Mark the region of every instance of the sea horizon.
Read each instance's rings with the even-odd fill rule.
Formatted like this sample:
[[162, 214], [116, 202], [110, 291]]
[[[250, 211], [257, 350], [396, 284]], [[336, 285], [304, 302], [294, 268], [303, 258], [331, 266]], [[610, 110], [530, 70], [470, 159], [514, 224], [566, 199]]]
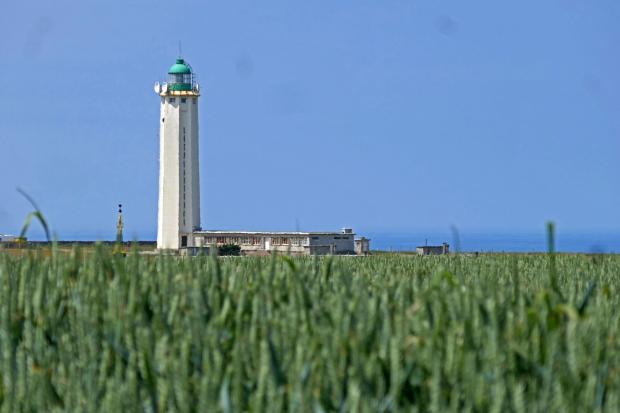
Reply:
[[[378, 231], [365, 234], [371, 241], [371, 249], [382, 251], [413, 251], [417, 246], [430, 245], [440, 245], [444, 242], [449, 243], [450, 251], [471, 252], [506, 252], [515, 253], [519, 252], [528, 253], [544, 252], [548, 251], [548, 245], [547, 234], [542, 231], [537, 232], [499, 231], [459, 231], [457, 235], [445, 231], [422, 231], [402, 232]], [[579, 253], [620, 253], [620, 232], [608, 231], [560, 231], [555, 234], [554, 244], [556, 252]]]

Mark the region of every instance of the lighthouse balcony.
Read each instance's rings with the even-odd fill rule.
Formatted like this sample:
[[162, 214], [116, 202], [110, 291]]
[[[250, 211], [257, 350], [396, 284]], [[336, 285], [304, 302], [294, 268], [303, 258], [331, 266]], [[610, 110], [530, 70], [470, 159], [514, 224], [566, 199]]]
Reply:
[[184, 96], [195, 97], [200, 96], [199, 92], [196, 90], [166, 90], [168, 91], [163, 91], [158, 94], [163, 97], [168, 96]]

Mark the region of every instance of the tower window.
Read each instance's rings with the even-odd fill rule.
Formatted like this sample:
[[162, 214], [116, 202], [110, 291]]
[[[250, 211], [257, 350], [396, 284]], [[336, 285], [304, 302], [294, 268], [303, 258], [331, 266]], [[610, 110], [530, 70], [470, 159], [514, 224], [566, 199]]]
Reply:
[[193, 104], [196, 104], [196, 100], [197, 102], [196, 98], [193, 98], [192, 101]]
[[169, 103], [173, 103], [177, 100], [175, 98], [169, 98]]
[[181, 103], [186, 103], [186, 100], [188, 99], [184, 98], [181, 98]]

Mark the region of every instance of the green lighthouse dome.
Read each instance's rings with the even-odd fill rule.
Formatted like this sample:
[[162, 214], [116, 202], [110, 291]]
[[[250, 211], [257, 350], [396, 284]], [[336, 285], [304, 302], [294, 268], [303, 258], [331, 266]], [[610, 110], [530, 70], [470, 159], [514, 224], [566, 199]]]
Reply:
[[177, 58], [175, 64], [171, 66], [168, 72], [168, 74], [192, 74], [191, 69], [188, 64], [185, 63], [184, 59], [180, 58]]
[[193, 84], [193, 76], [191, 68], [182, 58], [177, 58], [176, 63], [171, 66], [168, 71], [168, 86], [169, 90], [174, 91], [191, 91]]

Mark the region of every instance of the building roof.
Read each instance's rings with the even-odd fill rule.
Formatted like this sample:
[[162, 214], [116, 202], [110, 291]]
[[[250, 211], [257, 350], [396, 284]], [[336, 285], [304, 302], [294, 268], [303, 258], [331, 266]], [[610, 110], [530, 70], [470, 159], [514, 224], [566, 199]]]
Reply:
[[209, 235], [226, 235], [230, 234], [251, 235], [271, 235], [282, 236], [286, 235], [293, 236], [301, 236], [324, 235], [356, 235], [352, 233], [344, 233], [340, 231], [311, 232], [289, 231], [238, 231], [216, 230], [202, 230], [200, 231], [194, 231], [194, 234]]

